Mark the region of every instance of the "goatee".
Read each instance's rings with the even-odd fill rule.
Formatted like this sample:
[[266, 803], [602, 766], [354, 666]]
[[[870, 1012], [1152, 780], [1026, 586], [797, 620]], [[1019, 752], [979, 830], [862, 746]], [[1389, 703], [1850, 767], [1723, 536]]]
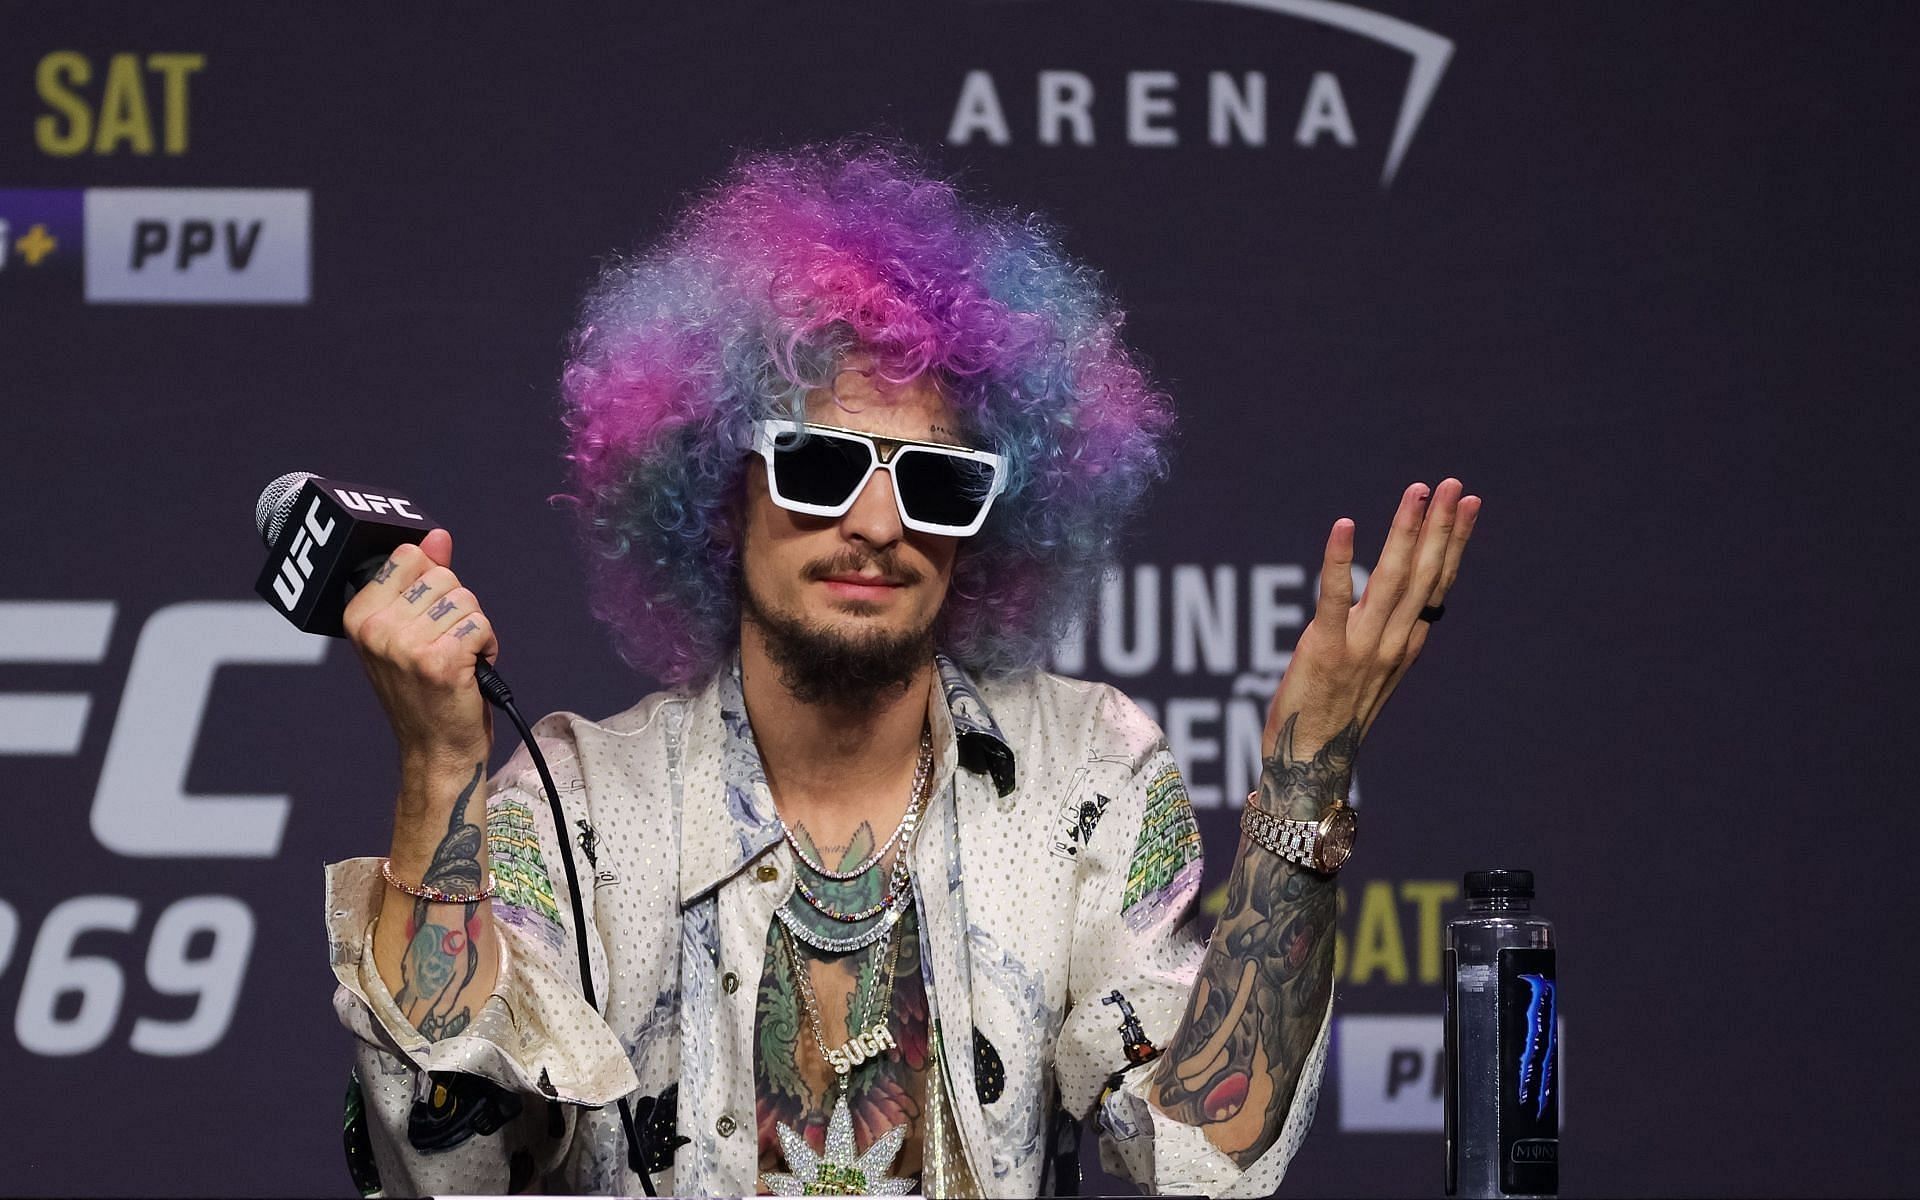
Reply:
[[851, 635], [789, 614], [774, 612], [758, 603], [750, 588], [742, 588], [743, 615], [762, 631], [768, 652], [784, 688], [800, 702], [853, 712], [870, 709], [889, 692], [903, 692], [934, 655], [934, 624], [895, 633], [877, 629]]

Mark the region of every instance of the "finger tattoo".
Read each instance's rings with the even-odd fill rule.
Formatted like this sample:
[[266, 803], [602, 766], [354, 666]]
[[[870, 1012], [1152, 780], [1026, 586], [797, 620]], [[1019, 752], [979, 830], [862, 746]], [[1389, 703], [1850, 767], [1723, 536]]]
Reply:
[[397, 571], [397, 563], [389, 558], [379, 569], [371, 581], [375, 583], [384, 583]]
[[456, 606], [452, 599], [443, 597], [429, 611], [427, 615], [430, 620], [438, 620], [442, 618]]
[[403, 598], [410, 603], [417, 602], [429, 589], [429, 585], [423, 581], [416, 584], [404, 594]]
[[476, 621], [469, 619], [453, 631], [453, 636], [457, 639], [463, 639], [477, 631], [478, 626]]

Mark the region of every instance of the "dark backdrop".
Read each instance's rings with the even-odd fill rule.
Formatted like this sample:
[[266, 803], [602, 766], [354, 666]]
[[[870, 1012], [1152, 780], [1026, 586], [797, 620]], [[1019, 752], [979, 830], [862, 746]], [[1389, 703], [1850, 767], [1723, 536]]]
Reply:
[[[555, 380], [573, 307], [602, 254], [643, 240], [738, 150], [882, 128], [918, 143], [993, 199], [1046, 210], [1124, 301], [1132, 334], [1182, 412], [1176, 468], [1133, 538], [1100, 635], [1061, 650], [1060, 665], [1121, 683], [1160, 714], [1189, 773], [1219, 885], [1251, 763], [1248, 729], [1305, 612], [1326, 526], [1352, 514], [1369, 554], [1403, 484], [1458, 473], [1488, 504], [1448, 620], [1370, 740], [1359, 780], [1365, 835], [1344, 880], [1338, 1040], [1317, 1123], [1287, 1182], [1297, 1195], [1437, 1193], [1437, 937], [1468, 867], [1529, 865], [1563, 942], [1568, 1194], [1890, 1194], [1914, 1187], [1905, 864], [1916, 828], [1898, 748], [1913, 709], [1893, 687], [1913, 596], [1904, 479], [1914, 382], [1915, 9], [1903, 4], [1052, 1], [915, 5], [802, 3], [472, 7], [13, 4], [0, 17], [0, 394], [5, 400], [0, 716], [10, 868], [0, 886], [0, 1189], [15, 1193], [346, 1194], [337, 1130], [349, 1047], [329, 1013], [319, 866], [384, 848], [393, 775], [386, 729], [344, 647], [292, 635], [249, 595], [262, 556], [247, 511], [267, 478], [297, 468], [409, 491], [457, 532], [459, 569], [488, 602], [523, 705], [606, 714], [644, 691], [587, 616], [571, 530], [545, 499], [560, 486]], [[1081, 75], [1088, 123], [1040, 123], [1044, 71]], [[1215, 72], [1265, 125], [1215, 123]], [[127, 195], [122, 189], [275, 189], [292, 195]]]

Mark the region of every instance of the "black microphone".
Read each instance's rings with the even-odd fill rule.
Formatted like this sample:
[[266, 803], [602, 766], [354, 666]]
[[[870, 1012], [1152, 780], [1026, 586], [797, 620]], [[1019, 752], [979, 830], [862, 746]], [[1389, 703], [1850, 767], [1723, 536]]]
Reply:
[[[271, 552], [256, 583], [256, 592], [304, 632], [344, 637], [343, 612], [355, 592], [372, 578], [397, 546], [408, 543], [418, 544], [436, 524], [409, 499], [395, 493], [324, 478], [309, 472], [288, 472], [269, 483], [256, 502], [256, 526]], [[476, 680], [484, 695], [495, 707], [508, 708], [512, 703], [512, 692], [488, 661], [481, 657], [476, 663]]]
[[290, 472], [274, 480], [263, 490], [256, 505], [256, 526], [271, 552], [254, 590], [304, 632], [343, 637], [342, 614], [353, 593], [365, 584], [399, 545], [420, 542], [435, 525], [410, 499], [393, 493], [328, 479], [306, 472]]

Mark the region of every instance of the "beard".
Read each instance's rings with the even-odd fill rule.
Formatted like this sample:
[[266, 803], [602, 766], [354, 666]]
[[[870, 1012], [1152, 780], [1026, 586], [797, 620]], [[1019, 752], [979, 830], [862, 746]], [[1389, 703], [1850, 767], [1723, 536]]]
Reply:
[[[850, 633], [785, 612], [780, 612], [761, 602], [751, 586], [742, 586], [742, 616], [763, 631], [766, 647], [784, 688], [799, 702], [852, 712], [869, 709], [889, 691], [903, 692], [934, 655], [936, 623], [896, 632], [879, 629]], [[808, 577], [823, 578], [838, 571], [857, 569], [859, 564], [838, 560], [809, 568]]]

